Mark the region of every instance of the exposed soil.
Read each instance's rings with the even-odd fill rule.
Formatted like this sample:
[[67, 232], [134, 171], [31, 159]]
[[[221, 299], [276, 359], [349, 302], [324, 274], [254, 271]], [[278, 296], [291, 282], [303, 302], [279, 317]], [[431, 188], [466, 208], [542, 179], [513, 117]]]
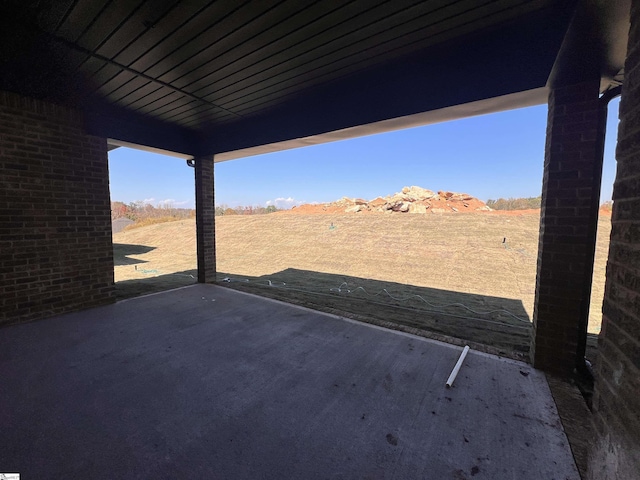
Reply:
[[372, 200], [368, 200], [344, 197], [333, 202], [321, 204], [306, 204], [278, 213], [283, 214], [301, 214], [305, 215], [351, 213], [365, 214], [370, 213], [381, 213], [392, 214], [396, 213], [429, 214], [482, 212], [491, 210], [485, 203], [469, 194], [445, 191], [436, 192], [416, 186], [405, 187], [399, 192], [383, 197], [378, 197]]
[[[219, 281], [229, 277], [223, 284], [319, 309], [418, 328], [475, 342], [524, 353], [528, 347], [528, 331], [533, 314], [539, 219], [539, 210], [513, 212], [447, 213], [440, 215], [387, 214], [371, 215], [349, 214], [226, 216], [216, 218], [216, 238]], [[192, 219], [124, 231], [114, 235], [117, 289], [124, 298], [196, 282], [195, 224]], [[599, 332], [609, 232], [610, 218], [603, 216], [600, 220], [594, 277], [593, 300], [589, 332]]]
[[116, 284], [116, 298], [121, 299], [169, 289], [195, 283], [197, 274], [196, 267], [195, 220], [182, 220], [122, 231], [113, 235], [114, 249], [114, 277]]
[[[220, 284], [378, 325], [460, 345], [469, 344], [473, 349], [527, 360], [531, 333], [540, 211], [536, 209], [515, 211], [440, 212], [421, 215], [392, 211], [385, 216], [369, 210], [345, 214], [345, 206], [305, 205], [283, 213], [258, 216], [228, 216], [216, 218], [216, 248]], [[196, 274], [195, 221], [183, 220], [114, 234], [115, 276], [120, 299], [195, 283]], [[550, 377], [549, 383], [580, 471], [584, 476], [588, 443], [592, 437], [590, 415], [575, 386]], [[611, 222], [611, 208], [601, 208], [598, 227], [587, 357], [593, 360], [599, 331]], [[388, 437], [391, 446], [395, 439]]]

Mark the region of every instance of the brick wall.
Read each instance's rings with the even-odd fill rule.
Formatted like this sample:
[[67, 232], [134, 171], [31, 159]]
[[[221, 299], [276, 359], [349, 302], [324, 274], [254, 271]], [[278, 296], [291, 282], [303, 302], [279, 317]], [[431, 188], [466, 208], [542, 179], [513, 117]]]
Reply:
[[593, 248], [593, 233], [589, 227], [592, 213], [593, 197], [599, 195], [599, 185], [594, 180], [600, 145], [598, 141], [599, 79], [554, 89], [550, 92], [543, 183], [540, 234], [534, 313], [534, 339], [532, 347], [534, 365], [538, 368], [564, 376], [570, 375], [576, 364], [580, 319], [588, 309], [588, 296], [584, 293], [585, 282], [591, 278], [592, 260], [589, 253]]
[[620, 110], [617, 153], [617, 171], [613, 196], [612, 230], [603, 309], [603, 320], [599, 343], [599, 353], [594, 401], [595, 420], [598, 436], [591, 453], [588, 478], [595, 480], [638, 478], [640, 470], [640, 0], [634, 0], [631, 13], [631, 26]]
[[203, 283], [215, 282], [216, 278], [215, 235], [214, 172], [214, 161], [213, 156], [196, 157], [195, 175], [197, 246], [198, 282]]
[[0, 325], [35, 319], [104, 303], [111, 300], [113, 292], [113, 262], [111, 232], [109, 184], [106, 139], [84, 135], [81, 115], [62, 107], [0, 91]]

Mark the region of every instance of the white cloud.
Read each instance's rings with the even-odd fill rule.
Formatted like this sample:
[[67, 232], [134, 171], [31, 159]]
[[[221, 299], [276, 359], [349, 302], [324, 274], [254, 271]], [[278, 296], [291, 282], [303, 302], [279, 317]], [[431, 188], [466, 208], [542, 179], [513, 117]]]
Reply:
[[151, 205], [158, 208], [192, 208], [193, 202], [187, 200], [179, 201], [175, 199], [169, 198], [161, 200], [157, 200], [153, 197], [147, 198], [141, 201], [139, 200], [134, 203], [138, 204], [147, 205]]
[[170, 199], [166, 199], [159, 201], [158, 201], [156, 206], [159, 208], [183, 208], [187, 206], [192, 204], [187, 200], [179, 201], [178, 200], [169, 198]]
[[269, 200], [264, 204], [267, 206], [273, 205], [281, 209], [287, 209], [295, 206], [304, 204], [305, 202], [300, 200], [296, 200], [292, 197], [284, 198], [286, 197], [279, 197], [273, 200]]

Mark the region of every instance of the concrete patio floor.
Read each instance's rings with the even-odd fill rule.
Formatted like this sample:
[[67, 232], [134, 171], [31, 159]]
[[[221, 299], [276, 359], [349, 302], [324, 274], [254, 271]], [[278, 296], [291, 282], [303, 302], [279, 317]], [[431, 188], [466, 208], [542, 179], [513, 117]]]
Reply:
[[526, 364], [471, 351], [452, 389], [445, 389], [445, 382], [462, 349], [458, 347], [359, 323], [211, 285], [197, 285], [0, 330], [0, 472], [20, 472], [23, 479], [48, 478], [317, 479], [580, 479], [544, 375]]

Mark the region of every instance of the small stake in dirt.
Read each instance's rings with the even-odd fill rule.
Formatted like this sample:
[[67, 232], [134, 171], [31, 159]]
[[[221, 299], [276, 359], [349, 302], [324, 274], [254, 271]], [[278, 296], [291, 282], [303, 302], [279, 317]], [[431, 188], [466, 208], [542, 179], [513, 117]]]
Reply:
[[449, 388], [452, 386], [455, 379], [469, 350], [469, 346], [465, 346], [460, 356], [449, 377], [446, 383], [446, 387]]

